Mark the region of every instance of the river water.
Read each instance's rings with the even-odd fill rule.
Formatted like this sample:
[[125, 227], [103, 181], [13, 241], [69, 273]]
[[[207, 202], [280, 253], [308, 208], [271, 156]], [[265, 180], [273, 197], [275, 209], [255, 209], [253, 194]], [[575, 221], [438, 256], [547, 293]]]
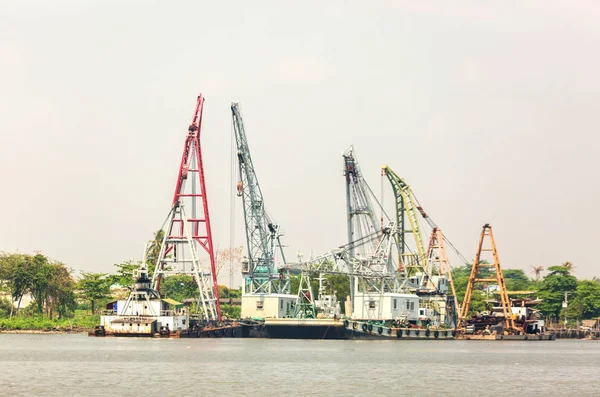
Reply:
[[528, 342], [440, 341], [332, 341], [245, 339], [171, 339], [95, 338], [82, 335], [46, 335], [0, 334], [0, 396], [279, 396], [290, 395], [313, 396], [504, 396], [597, 396], [600, 388], [600, 341], [565, 340]]

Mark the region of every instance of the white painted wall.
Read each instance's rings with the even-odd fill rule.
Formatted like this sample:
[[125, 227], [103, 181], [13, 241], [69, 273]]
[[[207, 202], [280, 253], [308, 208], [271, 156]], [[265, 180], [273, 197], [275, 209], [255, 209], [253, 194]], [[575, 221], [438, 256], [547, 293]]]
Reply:
[[406, 318], [410, 321], [418, 321], [419, 298], [415, 295], [406, 294], [386, 293], [382, 295], [374, 292], [373, 294], [359, 294], [355, 295], [352, 318], [359, 319], [393, 320], [402, 318]]
[[281, 294], [275, 295], [242, 295], [242, 304], [241, 317], [244, 318], [248, 317], [257, 318], [282, 318], [290, 316], [293, 316], [297, 297], [294, 295]]

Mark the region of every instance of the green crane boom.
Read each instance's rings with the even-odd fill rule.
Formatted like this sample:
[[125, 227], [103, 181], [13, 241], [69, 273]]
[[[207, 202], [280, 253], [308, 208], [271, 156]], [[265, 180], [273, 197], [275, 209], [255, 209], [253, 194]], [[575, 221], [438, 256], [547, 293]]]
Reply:
[[[420, 268], [426, 272], [427, 254], [417, 215], [417, 210], [421, 211], [408, 184], [401, 178], [389, 167], [386, 165], [381, 168], [391, 184], [395, 198], [396, 221], [398, 226], [397, 242], [399, 253], [399, 260], [402, 266], [409, 268]], [[408, 252], [407, 247], [408, 234], [412, 234], [416, 244], [416, 252]], [[410, 230], [406, 228], [405, 219], [405, 215], [410, 225]]]

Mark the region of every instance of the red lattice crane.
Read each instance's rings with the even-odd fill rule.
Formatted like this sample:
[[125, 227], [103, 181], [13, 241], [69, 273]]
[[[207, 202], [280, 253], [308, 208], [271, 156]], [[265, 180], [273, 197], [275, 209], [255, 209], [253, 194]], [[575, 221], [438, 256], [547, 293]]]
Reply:
[[[207, 319], [217, 320], [221, 319], [212, 235], [200, 141], [200, 137], [204, 99], [200, 93], [198, 97], [192, 120], [187, 132], [170, 213], [162, 228], [165, 232], [160, 252], [156, 265], [153, 282], [154, 288], [158, 291], [162, 277], [171, 274], [187, 274], [192, 276], [197, 284], [200, 292], [198, 307], [202, 309]], [[200, 263], [200, 255], [198, 247], [202, 248], [210, 263], [209, 269], [203, 269]]]

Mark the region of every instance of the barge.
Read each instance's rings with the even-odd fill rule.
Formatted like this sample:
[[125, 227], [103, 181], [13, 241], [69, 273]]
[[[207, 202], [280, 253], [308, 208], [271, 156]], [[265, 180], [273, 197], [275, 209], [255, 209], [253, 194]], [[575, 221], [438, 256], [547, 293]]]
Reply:
[[281, 318], [277, 319], [265, 319], [264, 324], [266, 332], [266, 336], [270, 338], [281, 339], [347, 339], [343, 321], [332, 318], [315, 319], [311, 318], [302, 319], [298, 318]]

